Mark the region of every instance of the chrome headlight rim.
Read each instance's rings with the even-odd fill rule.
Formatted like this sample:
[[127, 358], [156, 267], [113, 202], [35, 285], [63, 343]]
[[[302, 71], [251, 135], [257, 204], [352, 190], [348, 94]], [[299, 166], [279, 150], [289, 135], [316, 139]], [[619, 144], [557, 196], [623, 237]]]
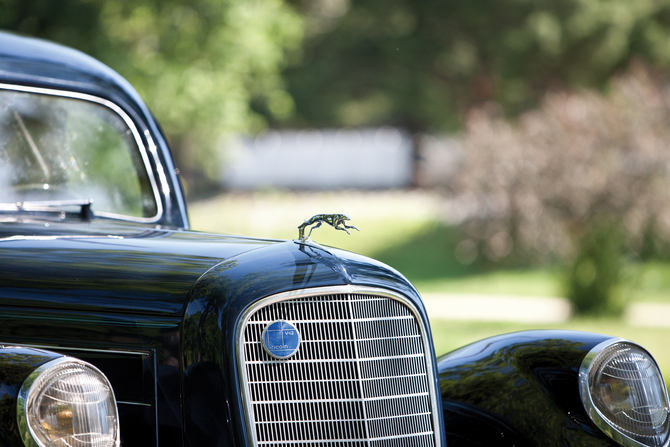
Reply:
[[115, 427], [116, 437], [114, 447], [120, 447], [119, 425], [118, 408], [111, 384], [105, 375], [99, 369], [87, 362], [68, 356], [63, 356], [58, 358], [51, 360], [39, 366], [26, 378], [21, 386], [17, 396], [17, 414], [18, 430], [21, 436], [23, 442], [26, 447], [50, 447], [44, 445], [34, 431], [28, 419], [28, 402], [35, 383], [46, 372], [56, 367], [61, 367], [65, 364], [78, 365], [91, 370], [100, 376], [108, 387], [114, 402], [115, 418]]
[[[644, 352], [653, 362], [663, 379], [659, 366], [652, 354], [649, 351], [639, 344], [623, 338], [612, 338], [598, 344], [591, 349], [582, 361], [579, 371], [579, 388], [581, 400], [590, 418], [598, 428], [612, 439], [625, 447], [648, 447], [650, 446], [632, 438], [620, 430], [599, 410], [593, 400], [593, 396], [590, 389], [590, 376], [596, 360], [602, 352], [611, 347], [618, 344], [625, 345], [630, 345]], [[668, 392], [664, 380], [661, 380], [662, 385], [665, 396], [665, 401], [666, 407], [670, 407], [670, 401], [668, 397]], [[666, 437], [663, 447], [670, 447], [670, 433], [666, 433]]]

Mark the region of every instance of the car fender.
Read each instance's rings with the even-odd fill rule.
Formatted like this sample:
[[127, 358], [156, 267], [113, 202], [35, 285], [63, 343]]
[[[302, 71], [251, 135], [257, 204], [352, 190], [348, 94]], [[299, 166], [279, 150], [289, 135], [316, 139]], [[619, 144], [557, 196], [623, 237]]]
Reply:
[[33, 371], [42, 365], [64, 355], [44, 350], [14, 346], [1, 346], [0, 351], [0, 446], [23, 446], [22, 436], [17, 425], [17, 399], [21, 386], [25, 380]]
[[592, 348], [611, 337], [605, 335], [573, 331], [528, 331], [498, 336], [482, 340], [438, 358], [438, 369], [448, 443], [449, 447], [491, 445], [618, 446], [615, 442], [605, 435], [590, 419], [581, 401], [579, 390], [579, 369], [583, 359]]

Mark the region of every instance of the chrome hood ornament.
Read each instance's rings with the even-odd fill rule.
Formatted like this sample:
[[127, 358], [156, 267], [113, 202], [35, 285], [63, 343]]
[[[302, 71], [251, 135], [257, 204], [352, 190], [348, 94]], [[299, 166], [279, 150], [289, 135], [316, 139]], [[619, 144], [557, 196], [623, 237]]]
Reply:
[[[347, 229], [353, 229], [360, 231], [356, 226], [348, 225], [344, 222], [351, 220], [349, 216], [345, 214], [317, 214], [304, 222], [298, 227], [299, 231], [298, 239], [301, 241], [305, 241], [310, 239], [311, 232], [315, 229], [320, 227], [324, 222], [337, 230], [341, 230], [347, 232], [347, 234], [351, 234]], [[305, 228], [314, 224], [305, 238]]]

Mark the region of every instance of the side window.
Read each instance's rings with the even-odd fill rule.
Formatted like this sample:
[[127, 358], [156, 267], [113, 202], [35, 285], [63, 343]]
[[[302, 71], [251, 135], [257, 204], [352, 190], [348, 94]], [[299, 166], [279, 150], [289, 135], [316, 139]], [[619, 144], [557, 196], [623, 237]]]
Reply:
[[13, 203], [25, 201], [78, 200], [94, 199], [93, 210], [97, 213], [106, 213], [134, 217], [154, 217], [157, 213], [157, 204], [140, 151], [133, 134], [123, 119], [116, 113], [103, 105], [79, 99], [33, 93], [0, 90], [0, 203]]

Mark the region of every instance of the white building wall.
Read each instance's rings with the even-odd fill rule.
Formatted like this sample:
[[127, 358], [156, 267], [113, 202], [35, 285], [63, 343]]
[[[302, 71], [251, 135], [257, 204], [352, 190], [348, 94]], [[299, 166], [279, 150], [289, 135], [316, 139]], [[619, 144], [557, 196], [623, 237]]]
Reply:
[[229, 150], [222, 169], [222, 183], [230, 189], [251, 189], [268, 188], [315, 189], [320, 190], [346, 188], [376, 189], [383, 188], [399, 188], [408, 186], [413, 178], [412, 141], [410, 135], [396, 128], [383, 127], [362, 129], [290, 130], [270, 130], [254, 138], [242, 136]]

